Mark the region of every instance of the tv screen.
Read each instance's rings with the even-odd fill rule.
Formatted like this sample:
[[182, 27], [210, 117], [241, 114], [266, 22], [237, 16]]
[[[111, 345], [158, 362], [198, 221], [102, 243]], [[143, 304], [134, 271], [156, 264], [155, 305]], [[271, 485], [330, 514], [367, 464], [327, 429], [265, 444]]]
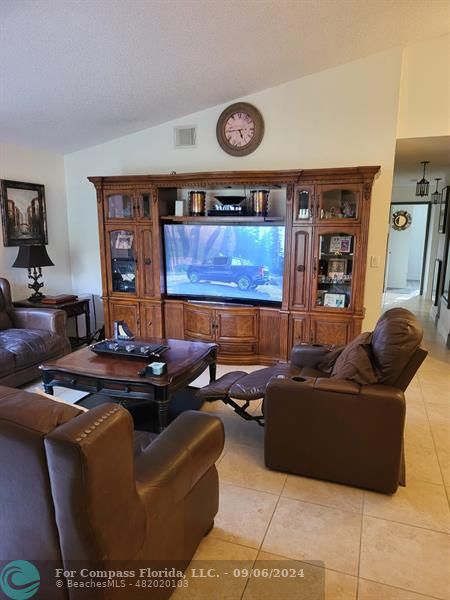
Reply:
[[167, 295], [197, 299], [236, 300], [280, 303], [282, 299], [285, 233], [284, 226], [266, 225], [232, 225], [164, 224], [164, 234], [166, 289]]

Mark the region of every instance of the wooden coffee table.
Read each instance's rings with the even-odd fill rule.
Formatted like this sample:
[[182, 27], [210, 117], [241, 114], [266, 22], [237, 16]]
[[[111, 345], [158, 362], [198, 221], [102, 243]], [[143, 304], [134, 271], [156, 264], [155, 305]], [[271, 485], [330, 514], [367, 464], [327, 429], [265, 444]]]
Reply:
[[136, 342], [165, 344], [170, 348], [161, 355], [161, 360], [167, 363], [167, 373], [161, 376], [141, 377], [138, 372], [152, 360], [146, 359], [142, 360], [129, 358], [95, 354], [88, 348], [81, 349], [58, 359], [42, 364], [44, 390], [53, 395], [53, 387], [58, 386], [125, 399], [155, 402], [158, 408], [158, 424], [160, 432], [167, 426], [170, 398], [173, 393], [184, 388], [209, 367], [210, 381], [214, 381], [216, 376], [216, 357], [217, 345], [212, 343], [192, 342], [174, 339], [146, 338], [137, 338]]

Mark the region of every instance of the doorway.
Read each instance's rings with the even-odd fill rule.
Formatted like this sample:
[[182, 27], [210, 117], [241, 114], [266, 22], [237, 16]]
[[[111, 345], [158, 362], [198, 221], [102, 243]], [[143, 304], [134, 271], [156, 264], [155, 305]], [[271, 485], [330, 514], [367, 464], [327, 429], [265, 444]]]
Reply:
[[385, 277], [385, 293], [384, 304], [398, 303], [423, 294], [426, 257], [427, 234], [429, 225], [430, 209], [429, 203], [392, 203], [390, 211], [390, 225], [388, 243], [387, 263]]

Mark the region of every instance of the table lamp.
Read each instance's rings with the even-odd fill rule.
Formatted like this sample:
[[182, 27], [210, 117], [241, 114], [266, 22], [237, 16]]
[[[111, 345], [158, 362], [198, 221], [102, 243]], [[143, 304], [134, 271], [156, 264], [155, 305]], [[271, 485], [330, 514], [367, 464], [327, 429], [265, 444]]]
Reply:
[[44, 283], [38, 281], [42, 276], [42, 271], [41, 267], [48, 266], [54, 266], [54, 264], [49, 257], [45, 245], [24, 245], [19, 248], [18, 256], [12, 266], [12, 267], [23, 268], [28, 268], [28, 277], [34, 282], [28, 284], [28, 288], [34, 290], [34, 292], [29, 298], [30, 301], [34, 302], [38, 302], [45, 296], [39, 291], [44, 285]]

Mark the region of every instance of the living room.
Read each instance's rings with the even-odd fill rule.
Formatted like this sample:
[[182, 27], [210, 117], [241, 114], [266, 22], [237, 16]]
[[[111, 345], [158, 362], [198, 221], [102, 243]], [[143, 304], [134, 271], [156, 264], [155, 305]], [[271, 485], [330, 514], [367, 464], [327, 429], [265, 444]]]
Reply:
[[[75, 598], [244, 598], [354, 600], [449, 598], [449, 330], [448, 286], [442, 274], [436, 305], [432, 266], [420, 301], [392, 304], [413, 311], [393, 313], [410, 334], [394, 347], [397, 361], [410, 349], [394, 379], [364, 362], [357, 374], [348, 372], [350, 345], [363, 333], [388, 326], [382, 321], [386, 257], [400, 141], [450, 140], [449, 3], [445, 1], [296, 2], [291, 0], [135, 2], [1, 2], [0, 7], [1, 80], [0, 169], [3, 230], [0, 252], [1, 302], [0, 334], [0, 435], [4, 457], [1, 479], [0, 597]], [[119, 588], [87, 587], [81, 569], [91, 570], [100, 559], [113, 571], [172, 567], [186, 572], [168, 589]], [[44, 209], [33, 247], [9, 226], [7, 204], [18, 192], [37, 193]], [[52, 331], [60, 337], [40, 355], [32, 349], [27, 367], [6, 366], [15, 350], [1, 355], [3, 339], [10, 329]], [[23, 596], [4, 585], [11, 560], [34, 564], [41, 584]], [[100, 351], [118, 352], [102, 340], [104, 334], [129, 354], [139, 350], [131, 336], [161, 341], [142, 358], [101, 355]], [[26, 304], [31, 293], [74, 296], [76, 306]], [[239, 279], [218, 280], [191, 269], [200, 254], [203, 269], [220, 266], [240, 273]], [[435, 257], [445, 274], [449, 227], [436, 236]], [[431, 203], [435, 175], [441, 192], [450, 185], [448, 166], [432, 173], [425, 202]], [[365, 359], [381, 351], [372, 336], [356, 347]], [[337, 347], [347, 346], [337, 390], [333, 386]], [[26, 263], [35, 244], [46, 250], [48, 262]], [[29, 289], [28, 267], [43, 270], [34, 289]], [[320, 373], [306, 351], [325, 352]], [[416, 179], [402, 198], [413, 198], [422, 173], [419, 160]], [[356, 419], [368, 407], [373, 387], [379, 403]], [[433, 209], [430, 227], [438, 228], [438, 209]], [[35, 435], [22, 442], [21, 432], [32, 428]], [[326, 200], [338, 189], [345, 201]]]

